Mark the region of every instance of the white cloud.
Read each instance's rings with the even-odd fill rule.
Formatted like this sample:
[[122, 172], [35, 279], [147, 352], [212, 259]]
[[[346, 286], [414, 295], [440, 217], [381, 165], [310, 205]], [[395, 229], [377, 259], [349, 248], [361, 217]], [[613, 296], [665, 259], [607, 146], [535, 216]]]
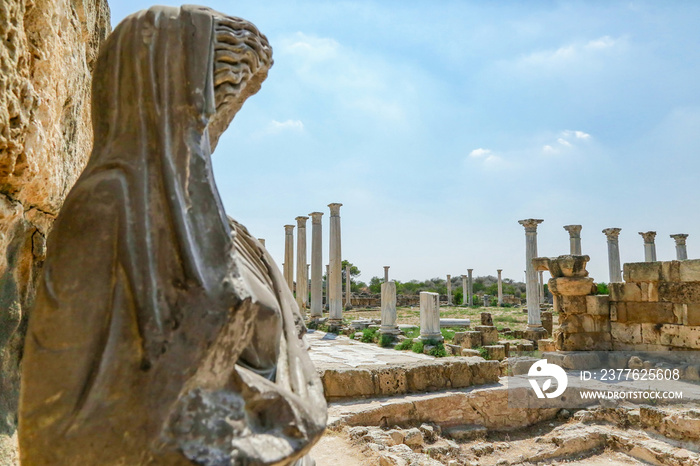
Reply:
[[469, 157], [479, 159], [482, 161], [481, 163], [484, 168], [491, 169], [503, 168], [507, 166], [507, 164], [502, 157], [496, 154], [491, 150], [482, 148], [478, 148], [473, 150], [469, 153]]
[[566, 147], [570, 147], [573, 145], [565, 139], [563, 138], [558, 138], [557, 141], [560, 145], [562, 145]]
[[298, 31], [293, 37], [282, 40], [281, 51], [288, 54], [297, 56], [308, 60], [317, 62], [332, 59], [337, 57], [340, 44], [332, 38], [321, 38], [307, 35]]
[[564, 130], [559, 133], [555, 143], [553, 142], [546, 144], [542, 147], [542, 153], [546, 155], [554, 155], [563, 153], [567, 151], [576, 149], [580, 147], [591, 140], [592, 136], [585, 132], [577, 130]]
[[480, 157], [488, 156], [493, 153], [492, 152], [492, 151], [488, 149], [479, 148], [471, 151], [469, 155], [471, 157], [479, 158]]
[[300, 132], [304, 130], [304, 126], [302, 121], [298, 120], [293, 120], [289, 119], [283, 122], [280, 122], [276, 120], [272, 120], [268, 126], [268, 132], [273, 133], [277, 133], [285, 130], [300, 131]]
[[619, 51], [623, 50], [628, 40], [624, 37], [615, 39], [608, 35], [585, 42], [578, 42], [564, 45], [556, 49], [536, 51], [520, 57], [510, 64], [506, 64], [507, 67], [514, 66], [516, 72], [532, 72], [538, 70], [552, 72], [557, 71], [570, 72], [579, 67], [592, 66], [600, 61], [607, 54], [614, 50]]

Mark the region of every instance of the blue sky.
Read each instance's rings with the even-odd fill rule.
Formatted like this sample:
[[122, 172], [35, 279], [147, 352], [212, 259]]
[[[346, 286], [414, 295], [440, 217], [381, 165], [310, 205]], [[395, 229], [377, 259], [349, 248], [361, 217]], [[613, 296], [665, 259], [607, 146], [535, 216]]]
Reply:
[[[656, 230], [658, 260], [676, 259], [672, 233], [688, 233], [688, 257], [697, 259], [700, 248], [700, 198], [697, 185], [700, 172], [700, 2], [441, 1], [437, 2], [395, 1], [210, 1], [207, 6], [252, 21], [271, 41], [275, 63], [259, 93], [248, 100], [222, 138], [213, 157], [218, 187], [228, 213], [265, 242], [280, 265], [283, 260], [284, 224], [295, 224], [295, 216], [324, 211], [324, 264], [328, 259], [328, 203], [341, 201], [342, 255], [359, 267], [366, 283], [390, 264], [390, 276], [403, 281], [464, 274], [469, 267], [480, 277], [504, 268], [504, 277], [524, 280], [525, 235], [518, 219], [544, 218], [539, 228], [539, 256], [568, 254], [568, 235], [562, 225], [582, 224], [583, 253], [591, 256], [588, 270], [597, 281], [608, 281], [606, 240], [602, 228], [621, 227], [620, 245], [622, 262], [643, 261], [643, 241], [638, 231]], [[130, 13], [150, 6], [150, 1], [122, 0], [111, 2], [113, 26]]]

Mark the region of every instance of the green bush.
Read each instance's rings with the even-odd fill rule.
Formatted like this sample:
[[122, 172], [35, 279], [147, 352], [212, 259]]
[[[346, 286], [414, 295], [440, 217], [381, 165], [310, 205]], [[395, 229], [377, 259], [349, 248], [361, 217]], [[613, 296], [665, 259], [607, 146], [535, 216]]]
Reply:
[[394, 349], [399, 350], [407, 350], [412, 348], [413, 344], [412, 339], [407, 338], [395, 346]]
[[362, 334], [361, 341], [365, 343], [371, 343], [376, 342], [378, 338], [377, 333], [378, 328], [367, 328], [362, 331]]
[[446, 357], [447, 353], [443, 343], [439, 342], [434, 345], [435, 347], [430, 350], [428, 354], [435, 357]]
[[422, 341], [422, 340], [413, 344], [412, 351], [416, 353], [423, 353], [425, 346], [435, 346], [427, 353], [430, 355], [436, 357], [446, 357], [447, 353], [443, 343], [432, 340]]
[[424, 343], [421, 339], [420, 341], [413, 343], [411, 350], [416, 353], [422, 354], [424, 349]]
[[597, 294], [604, 295], [605, 295], [609, 294], [609, 289], [607, 284], [605, 283], [598, 283], [597, 286]]
[[394, 337], [391, 335], [385, 334], [381, 334], [379, 340], [379, 345], [382, 347], [388, 347], [392, 345], [394, 341]]

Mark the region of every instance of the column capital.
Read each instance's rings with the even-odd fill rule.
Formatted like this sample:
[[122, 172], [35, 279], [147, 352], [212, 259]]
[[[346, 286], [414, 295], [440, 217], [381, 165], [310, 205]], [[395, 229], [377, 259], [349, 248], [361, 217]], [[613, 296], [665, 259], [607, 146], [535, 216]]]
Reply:
[[468, 274], [471, 275], [474, 269], [468, 269]]
[[384, 269], [387, 270], [391, 267], [389, 266], [383, 266]]
[[450, 274], [447, 274], [447, 278], [448, 280], [452, 277], [451, 276]]
[[654, 243], [655, 237], [657, 233], [654, 231], [648, 231], [646, 232], [639, 232], [639, 233], [643, 238], [645, 243]]
[[343, 204], [341, 203], [332, 203], [327, 206], [330, 208], [330, 212], [332, 217], [338, 217], [340, 208]]
[[295, 225], [286, 225], [284, 226], [285, 230], [285, 233], [290, 235], [293, 234], [293, 231], [295, 227]]
[[617, 239], [619, 236], [621, 229], [622, 228], [608, 228], [601, 231], [604, 233], [608, 239], [608, 240]]
[[461, 277], [463, 280], [467, 278], [467, 275], [461, 275]]
[[686, 234], [673, 234], [669, 236], [674, 239], [676, 243], [676, 245], [685, 245], [686, 243], [686, 238], [690, 235]]
[[297, 221], [297, 226], [300, 228], [304, 228], [306, 227], [306, 223], [309, 217], [305, 216], [298, 216], [294, 219]]
[[321, 212], [313, 212], [309, 214], [308, 214], [312, 219], [312, 224], [320, 224], [321, 222], [321, 218], [323, 215], [323, 213]]
[[503, 269], [497, 269], [497, 273], [500, 274], [501, 274]]
[[580, 237], [580, 233], [582, 229], [582, 225], [567, 225], [562, 227], [569, 233], [571, 237]]
[[525, 227], [526, 232], [536, 232], [537, 228], [538, 225], [544, 221], [545, 220], [539, 219], [534, 219], [530, 218], [532, 219], [526, 219], [518, 221], [518, 223]]

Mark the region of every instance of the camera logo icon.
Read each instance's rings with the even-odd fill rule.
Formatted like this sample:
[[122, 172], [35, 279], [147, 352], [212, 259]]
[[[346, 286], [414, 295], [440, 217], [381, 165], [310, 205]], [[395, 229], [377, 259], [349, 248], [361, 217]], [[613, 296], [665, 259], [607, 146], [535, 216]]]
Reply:
[[[529, 382], [538, 398], [555, 398], [561, 396], [567, 388], [568, 380], [566, 373], [560, 366], [552, 363], [548, 363], [546, 359], [541, 359], [532, 365], [528, 372]], [[551, 380], [556, 380], [556, 389], [551, 392], [547, 391], [553, 388]], [[538, 382], [538, 378], [549, 377], [544, 380], [541, 387]]]

